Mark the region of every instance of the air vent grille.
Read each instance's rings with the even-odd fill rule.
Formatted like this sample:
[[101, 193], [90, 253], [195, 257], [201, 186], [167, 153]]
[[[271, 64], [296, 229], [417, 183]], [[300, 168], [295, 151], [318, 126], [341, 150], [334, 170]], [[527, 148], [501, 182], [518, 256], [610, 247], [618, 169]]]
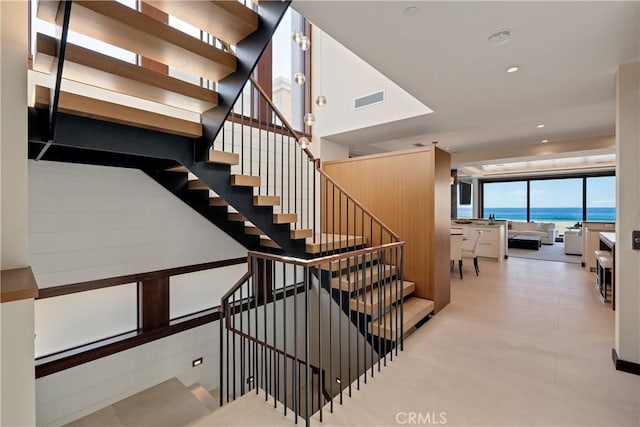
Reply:
[[377, 92], [364, 96], [357, 98], [355, 98], [354, 103], [354, 109], [356, 110], [367, 107], [379, 104], [385, 102], [385, 92], [386, 91], [382, 90]]

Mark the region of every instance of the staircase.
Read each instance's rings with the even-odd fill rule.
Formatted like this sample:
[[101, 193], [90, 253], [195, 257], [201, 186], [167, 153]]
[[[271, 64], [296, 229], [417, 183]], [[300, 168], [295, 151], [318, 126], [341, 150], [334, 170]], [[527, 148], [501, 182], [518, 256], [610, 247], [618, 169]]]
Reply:
[[72, 427], [90, 426], [94, 427], [99, 426], [121, 427], [130, 426], [169, 426], [173, 427], [186, 426], [210, 414], [218, 408], [217, 401], [203, 386], [197, 383], [187, 388], [175, 377], [119, 401], [100, 410], [85, 416], [67, 425]]
[[[294, 422], [301, 416], [308, 425], [311, 415], [344, 400], [343, 396], [371, 376], [401, 351], [405, 333], [422, 324], [433, 311], [433, 302], [411, 296], [416, 285], [403, 277], [404, 242], [322, 170], [321, 164], [250, 74], [291, 1], [242, 2], [218, 0], [188, 2], [143, 0], [144, 8], [174, 16], [209, 34], [199, 39], [169, 26], [167, 22], [113, 1], [39, 1], [37, 16], [60, 27], [60, 39], [38, 33], [35, 42], [33, 91], [29, 112], [30, 158], [136, 167], [143, 171], [249, 250], [248, 271], [222, 299], [219, 406], [253, 391], [282, 406], [285, 417], [293, 411]], [[164, 72], [144, 67], [66, 41], [70, 30], [135, 53], [141, 62], [154, 60]], [[173, 67], [197, 77], [201, 84], [195, 84], [170, 76]], [[212, 400], [197, 387], [192, 391], [203, 396], [202, 404], [211, 409]]]

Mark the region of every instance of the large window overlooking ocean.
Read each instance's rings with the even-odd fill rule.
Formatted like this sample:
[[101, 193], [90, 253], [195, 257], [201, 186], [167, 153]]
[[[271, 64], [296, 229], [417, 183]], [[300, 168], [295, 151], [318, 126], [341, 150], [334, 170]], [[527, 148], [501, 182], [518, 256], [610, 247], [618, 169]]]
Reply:
[[495, 215], [496, 219], [502, 219], [527, 221], [527, 185], [526, 181], [512, 181], [508, 182], [499, 182], [485, 183], [483, 187], [484, 211], [483, 217], [487, 217], [491, 214]]
[[601, 177], [588, 177], [586, 181], [586, 221], [615, 221], [616, 209], [616, 200], [615, 177], [611, 176], [605, 176]]
[[611, 175], [588, 176], [582, 175], [562, 178], [547, 178], [539, 177], [516, 180], [485, 181], [481, 183], [482, 190], [480, 216], [485, 218], [492, 214], [498, 219], [522, 221], [555, 223], [557, 229], [561, 230], [578, 222], [592, 221], [615, 222], [615, 176]]

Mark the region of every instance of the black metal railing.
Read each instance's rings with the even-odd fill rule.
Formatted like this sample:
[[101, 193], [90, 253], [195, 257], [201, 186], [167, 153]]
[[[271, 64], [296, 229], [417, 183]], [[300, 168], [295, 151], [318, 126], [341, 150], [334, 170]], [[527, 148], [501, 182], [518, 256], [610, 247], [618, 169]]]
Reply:
[[257, 252], [249, 252], [249, 271], [222, 297], [224, 324], [220, 323], [220, 404], [228, 402], [250, 391], [261, 393], [277, 407], [281, 402], [285, 416], [291, 409], [296, 421], [301, 417], [308, 426], [313, 413], [322, 421], [324, 406], [333, 413], [334, 400], [342, 404], [344, 394], [351, 395], [352, 387], [358, 388], [378, 371], [402, 349], [403, 337], [403, 258], [404, 242], [395, 242], [307, 260]]
[[255, 190], [255, 194], [279, 197], [281, 203], [273, 208], [275, 213], [296, 214], [297, 221], [291, 226], [295, 229], [310, 229], [307, 252], [318, 254], [336, 253], [356, 247], [366, 247], [400, 241], [398, 236], [340, 185], [323, 171], [320, 159], [316, 158], [306, 145], [306, 138], [293, 129], [286, 118], [273, 103], [266, 93], [254, 79], [250, 79], [247, 83], [212, 146], [213, 150], [239, 153], [240, 164], [231, 168], [234, 174], [261, 176], [261, 185]]

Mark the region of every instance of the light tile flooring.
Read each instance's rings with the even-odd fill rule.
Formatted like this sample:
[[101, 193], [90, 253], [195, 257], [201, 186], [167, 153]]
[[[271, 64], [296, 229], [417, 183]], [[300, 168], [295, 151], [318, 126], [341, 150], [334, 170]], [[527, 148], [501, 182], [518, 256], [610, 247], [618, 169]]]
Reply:
[[[470, 264], [466, 268], [464, 281], [452, 273], [452, 303], [407, 339], [404, 352], [351, 397], [346, 399], [343, 406], [335, 405], [333, 415], [325, 411], [323, 425], [390, 425], [407, 424], [409, 413], [418, 413], [415, 423], [426, 424], [427, 419], [449, 425], [524, 426], [558, 425], [565, 426], [640, 426], [640, 377], [615, 371], [611, 359], [614, 336], [614, 311], [599, 301], [594, 284], [594, 275], [574, 264], [511, 258], [503, 263], [480, 261], [480, 277], [474, 277]], [[272, 407], [253, 396], [241, 405], [253, 408], [238, 411], [230, 404], [197, 423], [202, 426], [219, 424], [262, 425], [291, 425], [290, 420], [276, 417]]]

